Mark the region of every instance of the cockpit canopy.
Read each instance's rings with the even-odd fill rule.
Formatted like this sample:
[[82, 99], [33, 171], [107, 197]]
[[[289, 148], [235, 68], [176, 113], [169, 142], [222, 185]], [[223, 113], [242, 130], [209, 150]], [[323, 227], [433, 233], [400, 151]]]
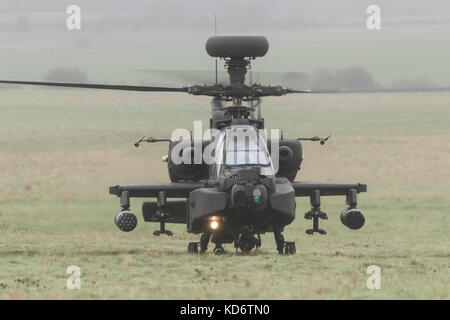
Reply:
[[248, 134], [243, 130], [234, 130], [234, 132], [229, 132], [225, 151], [226, 155], [225, 160], [225, 164], [230, 166], [239, 165], [270, 165], [267, 149], [259, 145], [259, 137], [253, 133]]
[[233, 168], [241, 166], [261, 166], [262, 174], [265, 175], [274, 175], [274, 171], [272, 165], [270, 156], [264, 135], [252, 126], [232, 126], [231, 128], [227, 128], [219, 137], [216, 148], [216, 155], [217, 175], [222, 170], [226, 168]]

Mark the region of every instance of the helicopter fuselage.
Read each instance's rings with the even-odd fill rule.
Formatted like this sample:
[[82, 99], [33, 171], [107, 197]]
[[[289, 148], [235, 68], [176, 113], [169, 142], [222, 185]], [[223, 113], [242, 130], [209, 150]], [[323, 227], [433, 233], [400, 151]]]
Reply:
[[[202, 234], [199, 245], [202, 252], [206, 251], [208, 241], [214, 242], [220, 252], [224, 243], [234, 243], [235, 248], [247, 252], [262, 245], [260, 235], [270, 231], [274, 233], [278, 251], [292, 253], [292, 243], [285, 242], [281, 232], [295, 219], [296, 205], [296, 197], [309, 195], [312, 208], [304, 217], [313, 220], [314, 226], [308, 233], [325, 233], [318, 226], [318, 219], [327, 219], [326, 214], [320, 210], [320, 195], [346, 195], [349, 208], [341, 213], [341, 221], [351, 229], [358, 229], [365, 223], [362, 213], [356, 209], [356, 194], [366, 191], [366, 185], [352, 183], [294, 182], [302, 160], [301, 142], [295, 139], [273, 138], [267, 139], [263, 131], [256, 127], [258, 123], [242, 117], [237, 121], [232, 116], [229, 125], [216, 131], [216, 135], [209, 140], [198, 141], [186, 140], [171, 142], [167, 161], [169, 176], [172, 182], [167, 184], [135, 185], [121, 185], [110, 188], [110, 193], [120, 197], [122, 210], [115, 218], [116, 223], [122, 231], [131, 231], [136, 226], [137, 220], [130, 212], [130, 197], [153, 197], [158, 199], [154, 202], [144, 202], [142, 209], [144, 221], [151, 222], [160, 222], [160, 229], [153, 234], [172, 234], [165, 227], [165, 222], [186, 224], [188, 233]], [[169, 198], [181, 198], [185, 200], [168, 200]], [[209, 148], [210, 154], [203, 152]], [[201, 155], [199, 162], [196, 153]]]

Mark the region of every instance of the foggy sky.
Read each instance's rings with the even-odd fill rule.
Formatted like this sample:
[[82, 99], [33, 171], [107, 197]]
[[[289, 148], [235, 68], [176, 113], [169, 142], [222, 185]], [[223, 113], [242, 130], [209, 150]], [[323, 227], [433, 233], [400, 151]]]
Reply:
[[442, 23], [450, 25], [450, 1], [446, 0], [297, 0], [226, 0], [192, 0], [188, 1], [178, 0], [136, 0], [130, 1], [118, 0], [0, 0], [0, 15], [8, 12], [32, 15], [41, 12], [52, 12], [63, 19], [65, 8], [71, 4], [79, 5], [87, 18], [104, 22], [107, 29], [138, 28], [170, 28], [197, 29], [212, 28], [214, 13], [218, 16], [220, 29], [225, 32], [237, 30], [244, 31], [276, 29], [322, 28], [328, 25], [335, 27], [339, 25], [351, 25], [364, 20], [366, 16], [365, 9], [369, 4], [375, 4], [381, 7], [385, 23]]
[[[214, 15], [218, 15], [218, 34], [258, 34], [267, 36], [271, 45], [268, 55], [254, 64], [257, 68], [259, 63], [262, 71], [299, 71], [311, 74], [322, 67], [337, 70], [353, 66], [362, 66], [374, 75], [376, 81], [387, 84], [402, 78], [425, 80], [450, 86], [450, 77], [445, 70], [450, 49], [448, 44], [450, 33], [450, 0], [442, 0], [225, 0], [38, 0], [0, 0], [0, 46], [2, 78], [13, 78], [42, 79], [51, 69], [63, 67], [78, 68], [88, 74], [90, 80], [123, 81], [146, 81], [138, 75], [125, 74], [140, 68], [185, 70], [198, 69], [204, 70], [211, 67], [210, 58], [204, 53], [204, 44], [207, 38], [214, 33]], [[366, 9], [371, 3], [381, 7], [382, 29], [379, 33], [367, 31], [366, 24], [367, 15]], [[66, 8], [73, 4], [80, 6], [82, 11], [82, 30], [69, 32], [65, 24], [67, 17]], [[151, 57], [137, 59], [141, 51], [150, 48]], [[45, 58], [45, 52], [52, 52], [52, 58]], [[102, 49], [109, 50], [108, 54], [97, 53]], [[136, 50], [125, 54], [119, 50]], [[22, 52], [23, 56], [17, 57], [16, 52]], [[8, 56], [13, 62], [7, 61]]]

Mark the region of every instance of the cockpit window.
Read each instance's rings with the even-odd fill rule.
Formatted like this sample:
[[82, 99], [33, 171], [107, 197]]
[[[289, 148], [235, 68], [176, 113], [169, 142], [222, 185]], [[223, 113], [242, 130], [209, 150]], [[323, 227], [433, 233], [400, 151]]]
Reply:
[[265, 166], [270, 165], [267, 149], [261, 147], [257, 140], [262, 138], [258, 136], [255, 130], [241, 130], [229, 131], [226, 138], [226, 149], [225, 164], [230, 166], [239, 165], [261, 165]]
[[226, 158], [226, 164], [229, 165], [269, 165], [269, 162], [264, 152], [257, 150], [249, 150], [247, 151], [228, 151]]

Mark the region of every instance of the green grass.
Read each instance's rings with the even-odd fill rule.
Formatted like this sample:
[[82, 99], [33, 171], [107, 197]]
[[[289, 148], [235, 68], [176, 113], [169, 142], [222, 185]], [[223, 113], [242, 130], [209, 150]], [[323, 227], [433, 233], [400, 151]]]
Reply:
[[[265, 100], [263, 111], [268, 127], [284, 129], [284, 136], [291, 137], [334, 134], [327, 145], [304, 143], [305, 160], [297, 180], [358, 181], [368, 184], [369, 192], [359, 196], [359, 205], [366, 215], [366, 225], [359, 231], [348, 230], [339, 222], [339, 213], [344, 207], [344, 198], [322, 198], [322, 208], [330, 217], [321, 224], [329, 234], [309, 236], [303, 231], [312, 223], [303, 219], [303, 213], [309, 209], [308, 199], [298, 199], [297, 219], [285, 231], [286, 239], [297, 242], [296, 256], [280, 256], [276, 252], [272, 234], [263, 235], [263, 248], [247, 256], [235, 253], [229, 244], [227, 255], [217, 256], [210, 253], [200, 256], [187, 255], [186, 250], [188, 241], [197, 241], [198, 237], [186, 233], [184, 226], [170, 225], [174, 237], [153, 237], [150, 233], [158, 227], [140, 220], [137, 229], [130, 233], [122, 233], [114, 226], [113, 217], [118, 208], [118, 199], [108, 195], [108, 186], [120, 183], [145, 183], [168, 180], [166, 168], [159, 157], [167, 153], [166, 144], [146, 145], [136, 150], [132, 143], [142, 136], [168, 137], [174, 127], [192, 128], [194, 120], [202, 120], [207, 127], [209, 99], [175, 94], [152, 94], [73, 90], [1, 89], [0, 98], [0, 298], [5, 299], [289, 299], [449, 299], [450, 241], [448, 236], [450, 203], [450, 160], [450, 97], [449, 93], [407, 94], [308, 95]], [[66, 268], [74, 264], [81, 268], [81, 290], [66, 290]], [[373, 264], [378, 265], [382, 271], [381, 290], [368, 290], [366, 268]], [[140, 201], [132, 201], [132, 208], [139, 214]]]

